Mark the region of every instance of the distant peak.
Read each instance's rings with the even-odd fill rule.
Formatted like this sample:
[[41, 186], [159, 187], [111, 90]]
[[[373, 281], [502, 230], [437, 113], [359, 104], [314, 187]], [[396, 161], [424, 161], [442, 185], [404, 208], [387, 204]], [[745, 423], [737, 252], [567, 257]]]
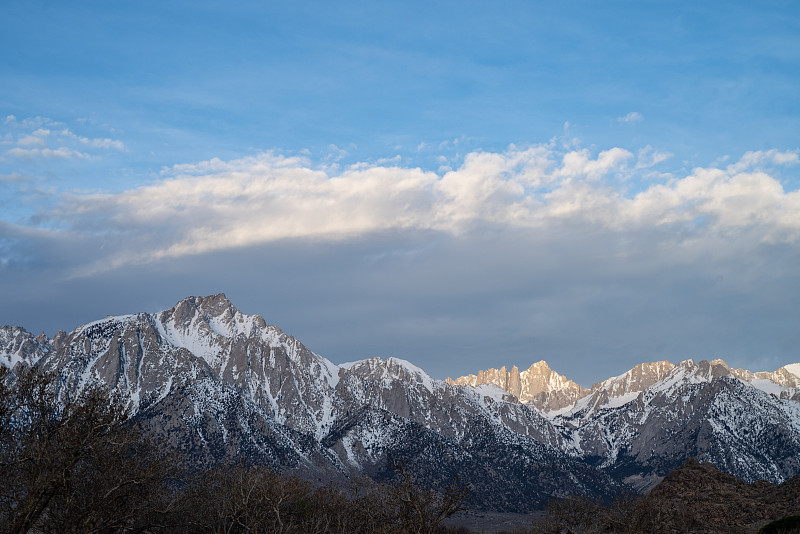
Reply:
[[230, 312], [235, 313], [237, 310], [232, 303], [224, 293], [219, 293], [214, 295], [204, 296], [190, 296], [183, 299], [175, 305], [175, 309], [187, 307], [200, 310], [205, 313], [212, 316], [218, 316], [229, 310]]

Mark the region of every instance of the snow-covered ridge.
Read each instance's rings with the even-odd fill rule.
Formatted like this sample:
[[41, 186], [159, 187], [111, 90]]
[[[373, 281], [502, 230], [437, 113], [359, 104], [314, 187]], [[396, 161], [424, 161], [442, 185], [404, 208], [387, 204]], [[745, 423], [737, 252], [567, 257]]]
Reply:
[[80, 325], [72, 332], [75, 334], [80, 334], [87, 333], [94, 330], [97, 331], [101, 331], [105, 327], [113, 327], [134, 321], [137, 318], [138, 314], [127, 314], [123, 315], [109, 315], [104, 318]]
[[442, 381], [435, 380], [422, 369], [406, 360], [394, 357], [383, 359], [380, 356], [341, 364], [337, 368], [357, 372], [373, 381], [384, 380], [411, 380], [422, 385], [430, 392], [442, 385]]
[[52, 349], [52, 341], [47, 338], [43, 332], [40, 336], [35, 336], [24, 329], [20, 327], [8, 326], [0, 327], [0, 365], [11, 368], [22, 362], [31, 365], [36, 363], [41, 357]]

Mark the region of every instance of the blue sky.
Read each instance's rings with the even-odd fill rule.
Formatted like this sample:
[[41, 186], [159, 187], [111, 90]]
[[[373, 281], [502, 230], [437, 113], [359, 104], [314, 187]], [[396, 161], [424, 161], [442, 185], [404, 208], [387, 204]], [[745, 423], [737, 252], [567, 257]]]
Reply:
[[800, 10], [793, 2], [493, 2], [240, 2], [81, 2], [59, 3], [9, 1], [0, 6], [0, 80], [0, 322], [52, 333], [112, 313], [163, 309], [185, 295], [224, 292], [244, 311], [265, 316], [335, 362], [376, 355], [405, 357], [440, 378], [505, 364], [523, 367], [541, 359], [586, 385], [644, 360], [724, 357], [736, 366], [769, 369], [800, 360], [798, 321], [800, 212], [798, 157], [800, 122]]

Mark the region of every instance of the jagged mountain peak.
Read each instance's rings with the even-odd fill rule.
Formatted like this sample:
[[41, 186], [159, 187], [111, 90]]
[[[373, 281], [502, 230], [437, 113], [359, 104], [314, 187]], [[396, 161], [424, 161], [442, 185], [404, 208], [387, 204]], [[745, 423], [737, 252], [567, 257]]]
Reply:
[[0, 329], [0, 365], [11, 368], [20, 363], [30, 365], [35, 363], [43, 355], [52, 350], [52, 342], [43, 332], [40, 336], [35, 336], [22, 327], [16, 326], [2, 326]]
[[219, 345], [239, 337], [260, 338], [272, 345], [285, 343], [290, 345], [296, 341], [276, 326], [268, 324], [261, 315], [247, 315], [238, 310], [223, 293], [204, 297], [188, 297], [180, 301], [174, 306], [155, 315], [157, 326], [165, 337], [174, 344], [192, 350], [197, 349], [196, 354], [210, 355], [215, 352]]
[[[639, 363], [629, 370], [619, 375], [594, 384], [589, 391], [594, 395], [601, 393], [608, 398], [613, 398], [640, 392], [666, 377], [677, 366], [668, 361], [663, 361]], [[687, 360], [678, 365], [690, 369], [696, 368], [692, 360]]]
[[178, 302], [171, 310], [176, 319], [191, 320], [192, 317], [198, 313], [210, 318], [223, 318], [229, 320], [241, 314], [224, 293], [205, 296], [193, 296], [187, 297]]
[[157, 315], [173, 323], [176, 327], [187, 328], [198, 321], [210, 324], [230, 325], [232, 322], [241, 321], [247, 317], [238, 310], [224, 294], [220, 293], [215, 295], [200, 297], [191, 296], [183, 299], [171, 308]]
[[571, 380], [553, 370], [545, 360], [539, 360], [521, 373], [516, 365], [512, 366], [511, 370], [507, 371], [505, 365], [499, 369], [491, 368], [487, 370], [453, 379], [449, 378], [445, 381], [451, 385], [469, 386], [476, 387], [481, 385], [494, 384], [517, 398], [520, 402], [532, 405], [545, 412], [560, 410], [571, 405], [585, 394], [586, 390]]
[[690, 358], [674, 364], [666, 360], [639, 363], [624, 373], [596, 383], [588, 390], [552, 370], [544, 359], [534, 363], [526, 371], [518, 372], [515, 365], [509, 373], [504, 366], [499, 369], [492, 368], [455, 379], [447, 378], [447, 384], [477, 387], [483, 384], [493, 384], [513, 395], [521, 402], [535, 407], [552, 418], [570, 412], [584, 412], [589, 409], [613, 408], [629, 402], [642, 392], [658, 383], [660, 388], [668, 388], [675, 384], [709, 382], [718, 378], [729, 377], [736, 378], [764, 391], [783, 398], [800, 398], [800, 364], [791, 364], [772, 372], [753, 372], [743, 369], [733, 369], [721, 358], [696, 361]]

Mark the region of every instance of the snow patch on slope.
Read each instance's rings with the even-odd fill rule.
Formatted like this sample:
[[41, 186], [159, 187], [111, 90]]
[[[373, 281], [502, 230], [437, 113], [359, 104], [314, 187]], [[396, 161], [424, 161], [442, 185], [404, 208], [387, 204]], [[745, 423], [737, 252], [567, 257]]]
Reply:
[[122, 324], [132, 322], [137, 318], [137, 314], [125, 314], [127, 315], [112, 316], [108, 316], [102, 319], [83, 324], [77, 327], [73, 333], [77, 335], [85, 332], [92, 327], [109, 323], [117, 323]]
[[638, 392], [631, 392], [615, 397], [611, 397], [608, 401], [603, 407], [612, 408], [616, 408], [624, 405], [636, 399], [640, 393]]
[[800, 363], [795, 363], [784, 366], [784, 370], [785, 369], [792, 374], [800, 378]]
[[491, 383], [487, 384], [481, 384], [473, 387], [481, 396], [488, 397], [496, 401], [506, 402], [510, 394], [495, 384]]
[[769, 379], [755, 379], [750, 382], [750, 385], [760, 390], [773, 395], [778, 396], [784, 391], [790, 388], [788, 388], [781, 386], [775, 383]]
[[387, 358], [387, 363], [393, 363], [402, 367], [413, 376], [416, 376], [425, 388], [432, 393], [434, 388], [433, 379], [423, 370], [419, 367], [406, 360], [393, 357]]

